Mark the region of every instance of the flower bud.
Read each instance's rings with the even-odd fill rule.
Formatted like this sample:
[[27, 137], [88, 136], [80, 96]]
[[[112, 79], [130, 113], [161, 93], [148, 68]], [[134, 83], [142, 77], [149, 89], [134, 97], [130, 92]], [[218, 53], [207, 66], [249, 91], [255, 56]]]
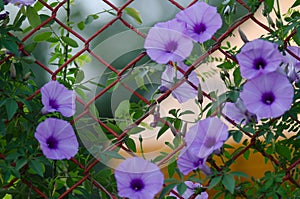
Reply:
[[17, 78], [16, 77], [16, 72], [15, 65], [12, 63], [11, 62], [10, 69], [10, 77], [13, 79]]
[[31, 72], [28, 72], [24, 75], [23, 80], [26, 81], [30, 78]]
[[248, 38], [247, 37], [243, 31], [239, 28], [238, 27], [238, 31], [243, 42], [245, 43], [249, 42]]
[[223, 13], [225, 15], [229, 15], [231, 10], [229, 5], [227, 5], [224, 10]]

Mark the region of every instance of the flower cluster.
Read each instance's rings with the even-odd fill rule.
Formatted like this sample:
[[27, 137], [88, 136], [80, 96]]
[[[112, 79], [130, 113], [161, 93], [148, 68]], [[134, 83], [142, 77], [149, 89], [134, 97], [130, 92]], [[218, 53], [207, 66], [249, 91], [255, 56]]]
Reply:
[[[197, 2], [190, 7], [177, 13], [176, 17], [169, 21], [157, 23], [150, 29], [145, 41], [144, 46], [149, 57], [153, 60], [160, 64], [166, 64], [170, 62], [177, 62], [178, 66], [184, 71], [188, 68], [183, 64], [183, 60], [190, 56], [193, 49], [193, 42], [197, 42], [202, 43], [210, 39], [222, 25], [222, 21], [221, 17], [218, 13], [216, 7], [211, 6], [203, 2]], [[178, 79], [183, 77], [172, 65], [168, 65], [162, 75], [162, 85], [159, 91], [164, 92], [172, 87], [172, 84], [178, 80]], [[184, 83], [179, 87], [177, 91], [173, 91], [172, 95], [181, 103], [186, 101], [195, 97], [197, 93], [188, 83]], [[195, 85], [198, 85], [199, 80], [197, 78], [195, 72], [192, 72], [189, 81]]]
[[[187, 187], [186, 191], [180, 196], [183, 198], [189, 198], [194, 194], [197, 189], [202, 187], [201, 184], [197, 183], [193, 183], [192, 181], [185, 181], [184, 183]], [[207, 192], [200, 192], [202, 193], [198, 195], [194, 198], [197, 199], [207, 199], [208, 197], [208, 196]], [[175, 194], [171, 193], [170, 194], [169, 196], [174, 196], [172, 197], [178, 198]], [[178, 192], [177, 187], [173, 190], [176, 192]]]
[[245, 109], [256, 115], [258, 120], [264, 118], [278, 117], [284, 114], [291, 106], [293, 100], [294, 92], [293, 86], [288, 79], [286, 74], [281, 72], [280, 66], [284, 60], [284, 56], [280, 53], [276, 44], [260, 39], [256, 39], [244, 45], [240, 53], [236, 55], [240, 67], [241, 75], [248, 80], [243, 86], [243, 90], [240, 94], [240, 97], [245, 106]]
[[225, 141], [228, 139], [228, 129], [227, 125], [222, 122], [219, 118], [215, 117], [211, 117], [201, 120], [191, 127], [190, 128], [185, 137], [186, 146], [181, 152], [178, 159], [177, 164], [179, 169], [182, 173], [186, 175], [192, 170], [201, 169], [205, 174], [210, 174], [210, 170], [205, 163], [207, 158], [215, 151], [220, 149]]
[[[39, 141], [41, 150], [46, 157], [50, 159], [58, 160], [65, 159], [69, 159], [77, 153], [79, 144], [78, 143], [75, 132], [69, 122], [67, 122], [61, 119], [53, 118], [47, 118], [37, 126], [35, 134], [35, 138]], [[75, 93], [56, 81], [50, 81], [41, 88], [42, 100], [44, 107], [42, 110], [42, 113], [56, 112], [60, 112], [63, 116], [68, 117], [72, 117], [75, 113]]]

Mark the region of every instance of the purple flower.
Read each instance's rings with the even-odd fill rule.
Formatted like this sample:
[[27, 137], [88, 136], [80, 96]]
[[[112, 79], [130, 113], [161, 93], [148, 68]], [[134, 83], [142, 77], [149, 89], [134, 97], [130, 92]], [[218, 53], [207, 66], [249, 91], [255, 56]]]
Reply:
[[39, 141], [41, 149], [43, 153], [47, 158], [56, 160], [69, 159], [77, 154], [78, 148], [78, 142], [76, 136], [72, 127], [69, 123], [63, 120], [54, 118], [47, 118], [42, 122], [38, 125], [36, 131], [34, 135], [37, 140]]
[[184, 24], [179, 22], [175, 19], [166, 22], [158, 23], [150, 29], [148, 34], [145, 40], [144, 46], [149, 57], [156, 62], [161, 64], [165, 64], [171, 61], [177, 62], [183, 60], [188, 57], [191, 53], [193, 48], [193, 44], [190, 38], [183, 34], [184, 28]]
[[293, 100], [294, 90], [292, 85], [286, 76], [281, 74], [282, 73], [274, 72], [273, 73], [265, 74], [252, 79], [246, 82], [243, 87], [243, 91], [240, 94], [241, 99], [243, 100], [245, 105], [248, 110], [257, 115], [258, 118], [264, 118], [279, 117], [290, 108]]
[[238, 99], [236, 103], [226, 102], [223, 108], [223, 111], [225, 114], [227, 116], [234, 121], [234, 122], [239, 124], [239, 123], [243, 124], [248, 123], [254, 121], [256, 121], [256, 117], [255, 114], [250, 113], [246, 108], [242, 100], [240, 99]]
[[[195, 192], [197, 188], [201, 188], [202, 187], [200, 183], [194, 183], [191, 181], [186, 181], [184, 182], [187, 187], [186, 191], [181, 195], [181, 197], [186, 199], [193, 195]], [[195, 199], [207, 199], [208, 197], [208, 196], [207, 192], [202, 192], [202, 193], [196, 196]], [[175, 196], [173, 197], [178, 198], [175, 194], [171, 193], [170, 192], [169, 196]], [[175, 190], [173, 191], [178, 192], [177, 188], [177, 187], [173, 189]]]
[[120, 164], [118, 166], [115, 171], [115, 177], [117, 182], [118, 192], [119, 197], [126, 197], [132, 199], [153, 199], [154, 197], [162, 188], [164, 180], [164, 177], [158, 166], [152, 163], [147, 160], [137, 157], [132, 157], [134, 158], [129, 158], [124, 161]]
[[221, 17], [217, 11], [216, 7], [211, 6], [203, 2], [198, 2], [186, 9], [179, 12], [176, 16], [176, 18], [180, 21], [184, 22], [186, 25], [186, 29], [185, 33], [197, 42], [203, 43], [204, 42], [210, 39], [222, 25], [222, 21]]
[[177, 166], [181, 173], [182, 173], [185, 175], [186, 175], [193, 170], [199, 169], [203, 171], [204, 173], [209, 174], [210, 172], [210, 170], [205, 163], [207, 158], [208, 157], [200, 158], [195, 155], [197, 154], [195, 154], [186, 147], [185, 148], [181, 150], [180, 154], [177, 161]]
[[9, 2], [13, 4], [21, 6], [21, 5], [28, 6], [26, 5], [31, 5], [37, 0], [6, 0]]
[[[161, 81], [160, 91], [166, 91], [172, 87], [178, 81], [183, 78], [183, 74], [179, 71], [175, 70], [173, 66], [167, 65], [165, 70], [162, 74]], [[176, 99], [177, 99], [179, 103], [183, 103], [190, 99], [192, 99], [196, 98], [197, 94], [197, 90], [194, 89], [189, 83], [185, 82], [178, 87], [174, 90], [172, 92], [172, 96]], [[199, 80], [196, 73], [194, 71], [189, 75], [188, 80], [197, 86], [199, 84]], [[188, 68], [183, 62], [179, 62], [178, 65], [185, 72]]]
[[[296, 81], [297, 83], [300, 79], [300, 61], [298, 60], [287, 52], [286, 55], [285, 57], [284, 55], [284, 63], [282, 67], [286, 73], [291, 82]], [[288, 46], [287, 49], [294, 53], [296, 56], [300, 57], [300, 47], [294, 46]]]
[[42, 102], [44, 106], [42, 110], [43, 113], [55, 112], [56, 111], [60, 112], [63, 116], [68, 117], [72, 117], [75, 113], [75, 94], [72, 90], [68, 90], [64, 85], [56, 81], [50, 81], [41, 88], [42, 100]]
[[185, 137], [185, 141], [190, 152], [194, 154], [198, 157], [203, 159], [207, 157], [213, 153], [216, 150], [220, 149], [225, 141], [227, 140], [228, 136], [228, 129], [227, 125], [222, 122], [219, 118], [215, 117], [210, 117], [203, 120], [201, 120], [197, 123], [195, 125], [191, 126]]
[[236, 55], [239, 64], [242, 77], [249, 79], [256, 77], [261, 74], [269, 73], [277, 70], [282, 62], [283, 58], [282, 54], [278, 51], [278, 45], [261, 39], [257, 39], [246, 43], [243, 47], [240, 53]]

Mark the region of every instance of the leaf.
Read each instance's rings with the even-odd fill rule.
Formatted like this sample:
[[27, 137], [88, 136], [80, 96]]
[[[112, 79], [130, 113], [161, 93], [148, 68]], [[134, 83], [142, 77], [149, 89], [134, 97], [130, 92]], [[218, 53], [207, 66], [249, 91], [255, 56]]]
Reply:
[[84, 22], [82, 21], [78, 23], [77, 26], [79, 30], [84, 30], [85, 26]]
[[142, 24], [142, 20], [140, 16], [140, 13], [136, 10], [134, 8], [128, 7], [124, 9], [127, 15], [131, 16], [138, 24]]
[[222, 183], [228, 191], [232, 194], [234, 193], [235, 185], [235, 180], [232, 174], [227, 174], [223, 176]]
[[6, 119], [10, 120], [12, 119], [18, 109], [18, 105], [16, 101], [13, 99], [9, 99], [7, 100], [5, 105], [6, 105], [7, 116], [8, 118]]
[[233, 74], [234, 78], [234, 82], [236, 86], [239, 86], [242, 80], [241, 73], [240, 72], [240, 68], [238, 67], [234, 70]]
[[9, 39], [3, 39], [1, 42], [4, 47], [15, 55], [18, 55], [18, 44], [17, 46], [16, 41]]
[[231, 130], [233, 131], [230, 131], [232, 135], [235, 142], [239, 143], [241, 140], [243, 136], [243, 133], [241, 131], [235, 130]]
[[295, 35], [292, 37], [295, 42], [296, 42], [299, 47], [300, 45], [300, 26], [295, 30], [297, 31]]
[[225, 69], [232, 69], [234, 66], [235, 65], [230, 62], [225, 62], [217, 66], [218, 68]]
[[162, 136], [169, 128], [169, 126], [168, 125], [164, 125], [159, 131], [156, 138], [158, 140], [160, 136]]
[[136, 152], [136, 145], [133, 139], [132, 139], [128, 137], [129, 138], [125, 139], [125, 143], [128, 148], [134, 152]]
[[69, 37], [63, 36], [60, 38], [68, 45], [74, 48], [77, 48], [78, 47], [78, 43], [76, 41]]
[[185, 183], [183, 182], [177, 185], [178, 194], [179, 193], [180, 195], [184, 195], [182, 194], [186, 191], [187, 187]]
[[175, 172], [175, 170], [177, 166], [176, 161], [174, 161], [168, 165], [168, 173], [169, 177], [173, 177], [173, 176]]
[[291, 160], [291, 151], [286, 145], [282, 145], [278, 143], [277, 143], [275, 147], [277, 153], [281, 156], [289, 160]]
[[37, 12], [33, 7], [27, 6], [26, 13], [26, 15], [31, 26], [35, 28], [36, 27], [41, 24], [41, 20], [40, 17]]
[[243, 172], [235, 171], [230, 173], [232, 174], [232, 175], [240, 177], [249, 178], [249, 176], [245, 173]]
[[85, 75], [83, 71], [82, 70], [78, 70], [76, 74], [76, 78], [75, 83], [79, 83], [83, 81], [85, 77]]
[[176, 183], [172, 183], [174, 184], [170, 184], [164, 187], [159, 196], [159, 199], [161, 199], [168, 193], [176, 186]]
[[179, 117], [183, 115], [192, 114], [196, 114], [194, 112], [190, 110], [188, 110], [181, 112], [179, 115]]
[[300, 0], [296, 0], [294, 4], [293, 4], [291, 8], [293, 8], [300, 5]]
[[3, 0], [0, 0], [0, 11], [4, 10], [4, 4]]
[[272, 10], [274, 5], [274, 0], [265, 0], [264, 2], [268, 9], [267, 10], [269, 14]]
[[208, 189], [210, 189], [217, 185], [221, 180], [222, 178], [222, 176], [217, 176], [213, 178], [212, 178], [209, 184]]
[[29, 161], [29, 168], [30, 168], [37, 174], [42, 177], [43, 177], [43, 167], [42, 163], [37, 160], [33, 160], [35, 159]]
[[51, 37], [52, 33], [53, 32], [43, 32], [41, 33], [40, 33], [36, 35], [33, 37], [33, 41], [38, 42], [44, 41], [49, 39]]

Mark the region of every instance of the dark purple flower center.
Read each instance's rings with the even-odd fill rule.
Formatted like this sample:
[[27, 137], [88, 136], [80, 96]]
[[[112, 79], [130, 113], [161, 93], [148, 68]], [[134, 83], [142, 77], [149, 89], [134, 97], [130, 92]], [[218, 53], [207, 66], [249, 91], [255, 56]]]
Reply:
[[216, 143], [216, 138], [212, 137], [207, 137], [204, 143], [204, 146], [207, 148], [212, 148]]
[[193, 162], [193, 164], [195, 168], [198, 167], [203, 164], [203, 159], [201, 158], [200, 157], [197, 161]]
[[264, 104], [270, 105], [275, 101], [275, 97], [273, 93], [271, 92], [267, 92], [263, 94], [261, 100]]
[[49, 105], [54, 109], [58, 109], [59, 107], [59, 105], [58, 105], [56, 100], [54, 99], [50, 99], [49, 101]]
[[168, 53], [172, 53], [177, 50], [178, 46], [178, 43], [175, 41], [169, 41], [165, 46], [165, 51]]
[[131, 180], [130, 184], [130, 188], [135, 191], [137, 192], [142, 190], [145, 186], [143, 181], [141, 179], [137, 178], [132, 180]]
[[264, 69], [267, 64], [265, 60], [262, 58], [257, 58], [259, 59], [255, 59], [254, 62], [254, 67], [256, 70], [263, 69]]
[[202, 23], [198, 24], [197, 23], [194, 27], [194, 31], [196, 34], [200, 34], [204, 32], [206, 29], [206, 25]]
[[52, 136], [50, 136], [46, 141], [46, 145], [47, 143], [48, 148], [53, 149], [57, 149], [58, 145], [58, 140]]

